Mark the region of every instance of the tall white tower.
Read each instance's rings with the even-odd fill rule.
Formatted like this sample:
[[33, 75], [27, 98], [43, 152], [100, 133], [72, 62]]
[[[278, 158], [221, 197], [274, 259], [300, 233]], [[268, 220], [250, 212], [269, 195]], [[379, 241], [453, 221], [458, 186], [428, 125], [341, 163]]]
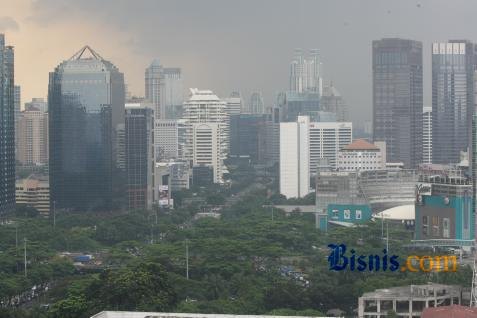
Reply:
[[[186, 158], [193, 162], [198, 162], [196, 157], [200, 155], [193, 143], [198, 141], [199, 134], [206, 130], [211, 137], [210, 141], [202, 140], [211, 150], [215, 149], [218, 151], [217, 158], [212, 165], [214, 165], [214, 172], [218, 173], [214, 177], [214, 181], [218, 182], [222, 182], [222, 174], [228, 172], [223, 162], [227, 157], [229, 149], [229, 117], [226, 111], [226, 102], [221, 100], [211, 90], [200, 90], [196, 88], [190, 88], [190, 98], [184, 103], [183, 118], [187, 121], [186, 126]], [[218, 124], [216, 125], [196, 125], [194, 124]], [[216, 142], [217, 147], [213, 146]]]

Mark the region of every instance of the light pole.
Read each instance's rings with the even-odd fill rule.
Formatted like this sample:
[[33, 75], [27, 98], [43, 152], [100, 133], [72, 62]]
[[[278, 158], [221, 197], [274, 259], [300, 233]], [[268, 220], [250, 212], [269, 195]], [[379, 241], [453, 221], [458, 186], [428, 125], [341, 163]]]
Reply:
[[186, 256], [186, 279], [189, 280], [189, 256], [188, 243], [188, 239], [185, 240]]
[[56, 227], [56, 202], [54, 199], [53, 204], [53, 220], [54, 230]]
[[27, 240], [28, 239], [24, 238], [24, 276], [27, 277], [27, 253], [26, 246]]

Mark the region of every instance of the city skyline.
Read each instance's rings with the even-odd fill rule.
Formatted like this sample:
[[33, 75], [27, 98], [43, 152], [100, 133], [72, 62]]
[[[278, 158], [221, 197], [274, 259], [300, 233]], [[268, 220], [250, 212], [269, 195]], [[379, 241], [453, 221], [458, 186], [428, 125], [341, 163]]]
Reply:
[[[160, 58], [165, 64], [181, 67], [184, 75], [184, 91], [189, 87], [211, 88], [221, 97], [226, 97], [232, 89], [240, 89], [243, 96], [249, 96], [254, 89], [263, 91], [267, 107], [276, 100], [276, 93], [288, 88], [289, 68], [295, 48], [318, 48], [323, 65], [324, 80], [331, 80], [349, 104], [351, 116], [358, 122], [371, 119], [371, 40], [387, 37], [406, 38], [423, 42], [424, 72], [424, 106], [430, 105], [431, 56], [431, 42], [444, 42], [449, 39], [462, 38], [474, 41], [477, 37], [472, 31], [471, 14], [477, 5], [469, 2], [421, 1], [388, 2], [369, 0], [357, 3], [341, 1], [299, 1], [295, 2], [273, 1], [253, 2], [206, 1], [199, 4], [180, 1], [147, 2], [140, 6], [125, 1], [113, 5], [107, 1], [94, 4], [96, 10], [92, 13], [88, 10], [92, 1], [81, 2], [34, 1], [21, 0], [4, 5], [0, 19], [0, 32], [5, 32], [18, 53], [16, 58], [17, 84], [22, 86], [22, 100], [29, 100], [33, 97], [47, 97], [47, 73], [60, 61], [65, 59], [78, 47], [88, 44], [95, 48], [124, 71], [126, 82], [134, 95], [143, 96], [143, 71], [154, 58]], [[244, 56], [240, 48], [251, 47]], [[67, 19], [62, 12], [73, 12]], [[210, 37], [198, 37], [209, 31]], [[346, 57], [353, 50], [353, 60]], [[339, 13], [340, 19], [334, 19], [334, 13]], [[257, 69], [264, 76], [256, 76]], [[239, 59], [241, 63], [228, 62]], [[194, 50], [187, 49], [194, 43]], [[406, 22], [400, 18], [406, 14]]]

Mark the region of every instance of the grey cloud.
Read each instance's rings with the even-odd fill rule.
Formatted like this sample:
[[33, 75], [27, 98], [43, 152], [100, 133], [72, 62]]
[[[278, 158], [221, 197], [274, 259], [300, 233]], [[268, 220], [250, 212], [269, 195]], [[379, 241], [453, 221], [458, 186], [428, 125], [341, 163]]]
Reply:
[[[260, 89], [264, 92], [266, 105], [272, 104], [278, 91], [287, 90], [289, 64], [294, 47], [316, 48], [320, 50], [325, 72], [325, 80], [332, 80], [347, 101], [357, 122], [371, 118], [371, 41], [384, 37], [401, 37], [424, 41], [426, 103], [430, 103], [429, 89], [430, 77], [429, 48], [432, 41], [444, 41], [450, 38], [466, 38], [477, 41], [477, 21], [474, 16], [477, 9], [477, 2], [464, 0], [398, 0], [287, 0], [211, 0], [191, 1], [185, 0], [137, 1], [115, 0], [37, 0], [34, 5], [32, 21], [41, 24], [62, 23], [67, 24], [72, 20], [96, 23], [117, 30], [124, 38], [113, 38], [108, 34], [104, 34], [104, 41], [116, 41], [135, 58], [143, 61], [144, 66], [156, 56], [167, 66], [182, 66], [187, 86], [210, 88], [223, 96], [235, 89], [240, 89], [247, 95], [252, 89]], [[128, 72], [127, 65], [117, 65], [122, 69]], [[106, 57], [113, 55], [107, 52], [99, 52]]]
[[19, 30], [19, 25], [13, 18], [6, 16], [2, 16], [4, 17], [0, 17], [0, 31], [6, 31], [10, 30], [15, 31]]

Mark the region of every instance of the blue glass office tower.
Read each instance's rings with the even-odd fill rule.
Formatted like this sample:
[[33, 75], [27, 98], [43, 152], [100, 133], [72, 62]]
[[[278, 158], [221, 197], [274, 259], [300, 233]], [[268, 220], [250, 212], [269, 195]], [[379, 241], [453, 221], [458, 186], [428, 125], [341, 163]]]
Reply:
[[3, 34], [0, 34], [0, 215], [14, 208], [15, 202], [15, 138], [14, 123], [15, 119], [14, 115], [15, 111], [14, 106], [14, 51], [12, 46], [5, 46], [5, 39]]
[[49, 110], [50, 195], [57, 208], [82, 211], [89, 210], [110, 210], [118, 206], [112, 198], [124, 198], [124, 164], [120, 163], [124, 155], [124, 113], [125, 97], [124, 76], [113, 64], [105, 60], [89, 47], [85, 46], [71, 58], [63, 62], [50, 73], [48, 98]]
[[463, 40], [453, 40], [446, 43], [433, 43], [432, 48], [432, 132], [433, 139], [432, 152], [433, 162], [443, 164], [460, 163], [460, 151], [467, 151], [471, 147], [472, 125], [472, 118], [474, 106], [474, 72], [476, 55], [474, 43]]

